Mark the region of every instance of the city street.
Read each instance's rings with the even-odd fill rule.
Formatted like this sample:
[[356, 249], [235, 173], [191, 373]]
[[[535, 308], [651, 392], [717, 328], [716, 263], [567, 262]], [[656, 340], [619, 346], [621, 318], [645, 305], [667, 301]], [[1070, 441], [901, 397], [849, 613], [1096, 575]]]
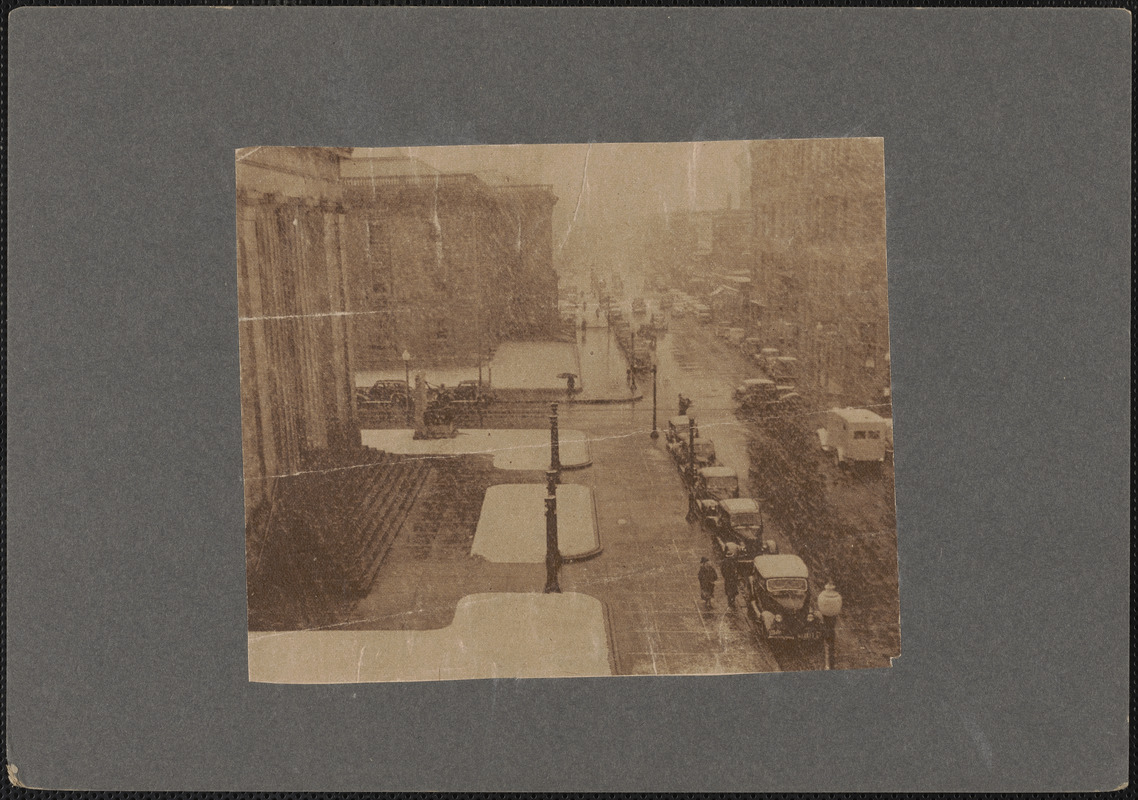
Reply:
[[[744, 609], [728, 609], [720, 581], [711, 609], [702, 606], [695, 574], [703, 555], [720, 567], [709, 533], [687, 518], [687, 495], [677, 466], [666, 448], [663, 434], [652, 440], [652, 389], [650, 376], [638, 401], [560, 404], [559, 427], [588, 439], [590, 467], [562, 472], [562, 482], [592, 489], [601, 553], [585, 560], [565, 562], [561, 571], [561, 590], [598, 598], [607, 610], [613, 664], [617, 674], [712, 674], [821, 668], [820, 648], [806, 644], [772, 645], [759, 638]], [[447, 468], [454, 476], [442, 485], [429, 485], [388, 555], [373, 589], [344, 628], [426, 630], [449, 626], [463, 597], [486, 592], [541, 592], [545, 571], [532, 554], [493, 564], [473, 554], [475, 530], [495, 523], [480, 519], [483, 499], [504, 484], [544, 484], [543, 463], [524, 463], [520, 471], [501, 461], [478, 457], [494, 448], [467, 448], [471, 455], [459, 457], [455, 448], [462, 439], [417, 443], [420, 452], [454, 452]], [[691, 319], [677, 319], [657, 343], [657, 428], [675, 413], [678, 394], [687, 395], [702, 435], [714, 440], [720, 462], [737, 470], [743, 496], [753, 496], [749, 447], [760, 428], [737, 418], [731, 392], [751, 372], [741, 354]], [[888, 666], [888, 660], [873, 653], [874, 629], [840, 624], [837, 643], [837, 667]], [[613, 377], [624, 374], [625, 360], [606, 329], [593, 323], [579, 344], [593, 353], [582, 362]], [[522, 403], [494, 407], [495, 425], [511, 414], [535, 436], [549, 413], [546, 404]], [[860, 508], [859, 493], [882, 497], [886, 487], [850, 486], [831, 476], [831, 483], [845, 505]], [[767, 517], [763, 538], [777, 541], [781, 552], [795, 552], [776, 521]], [[531, 535], [544, 524], [536, 504], [529, 510]], [[514, 546], [520, 553], [541, 545], [531, 541]], [[852, 605], [847, 616], [859, 618]], [[888, 643], [875, 648], [887, 653]], [[445, 509], [444, 520], [434, 510]]]

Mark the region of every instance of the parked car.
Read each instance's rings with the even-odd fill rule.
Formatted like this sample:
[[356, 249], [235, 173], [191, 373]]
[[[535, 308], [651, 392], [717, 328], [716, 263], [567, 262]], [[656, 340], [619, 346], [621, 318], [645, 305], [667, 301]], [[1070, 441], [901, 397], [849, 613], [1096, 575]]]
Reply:
[[796, 358], [792, 356], [778, 356], [767, 361], [767, 372], [770, 377], [780, 383], [790, 383], [796, 379], [798, 375], [798, 362]]
[[410, 400], [409, 386], [402, 380], [388, 380], [382, 379], [376, 381], [372, 386], [365, 389], [357, 389], [357, 398], [363, 402], [391, 404], [402, 408], [406, 407]]
[[746, 380], [734, 390], [734, 400], [743, 407], [754, 407], [768, 403], [777, 399], [777, 387], [774, 381], [768, 378], [754, 378]]
[[[704, 467], [717, 465], [714, 441], [696, 436], [694, 443], [694, 462], [696, 470]], [[686, 470], [691, 460], [689, 453], [689, 443], [687, 437], [679, 437], [668, 447], [681, 470]]]
[[704, 522], [711, 530], [720, 553], [747, 561], [766, 551], [762, 538], [764, 526], [760, 507], [757, 501], [752, 498], [720, 498], [712, 504], [701, 506], [701, 515]]
[[458, 404], [475, 405], [486, 405], [493, 401], [492, 391], [477, 380], [462, 380], [450, 392], [450, 401]]
[[787, 554], [768, 554], [754, 557], [744, 584], [749, 613], [761, 636], [769, 640], [801, 640], [822, 642], [822, 617], [813, 606], [809, 585], [808, 567], [798, 556]]
[[[679, 415], [669, 419], [665, 433], [665, 438], [670, 450], [673, 444], [681, 438], [686, 442], [689, 437], [689, 427], [695, 426], [694, 420], [685, 415]], [[693, 434], [698, 438], [698, 426]]]

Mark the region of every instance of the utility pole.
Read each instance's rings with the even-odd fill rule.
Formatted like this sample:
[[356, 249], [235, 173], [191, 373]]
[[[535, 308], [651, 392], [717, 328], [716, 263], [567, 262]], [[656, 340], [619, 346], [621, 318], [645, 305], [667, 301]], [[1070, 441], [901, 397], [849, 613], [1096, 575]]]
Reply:
[[657, 439], [659, 435], [657, 427], [657, 364], [654, 362], [652, 366], [653, 386], [653, 406], [652, 429], [650, 436], [653, 440]]

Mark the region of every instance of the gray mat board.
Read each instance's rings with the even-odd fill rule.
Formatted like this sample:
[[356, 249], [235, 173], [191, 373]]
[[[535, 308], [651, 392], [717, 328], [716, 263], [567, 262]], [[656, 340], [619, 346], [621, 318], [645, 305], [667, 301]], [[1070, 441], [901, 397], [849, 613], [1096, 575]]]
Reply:
[[[1128, 659], [1130, 16], [1118, 11], [200, 9], [21, 9], [9, 18], [8, 635], [7, 754], [26, 784], [51, 788], [757, 790], [1110, 789], [1126, 781]], [[249, 145], [403, 145], [576, 141], [639, 141], [867, 135], [885, 137], [903, 655], [890, 672], [291, 688], [247, 684], [232, 150]]]

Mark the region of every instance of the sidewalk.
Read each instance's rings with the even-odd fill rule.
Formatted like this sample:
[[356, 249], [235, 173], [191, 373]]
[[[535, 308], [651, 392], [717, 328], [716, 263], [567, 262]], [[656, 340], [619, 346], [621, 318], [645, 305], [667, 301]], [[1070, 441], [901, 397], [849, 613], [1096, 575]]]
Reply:
[[605, 612], [600, 600], [581, 594], [488, 593], [469, 595], [460, 600], [451, 625], [437, 630], [377, 631], [347, 630], [249, 634], [249, 679], [256, 682], [330, 684], [369, 682], [515, 678], [607, 676], [613, 674]]
[[607, 325], [596, 327], [590, 324], [585, 335], [578, 331], [578, 348], [580, 363], [582, 391], [574, 395], [571, 402], [582, 403], [610, 403], [629, 402], [641, 398], [643, 394], [640, 385], [633, 391], [628, 384], [628, 362]]
[[[471, 454], [492, 455], [494, 466], [504, 470], [544, 471], [550, 467], [550, 431], [539, 429], [460, 429], [456, 438], [415, 440], [411, 429], [361, 430], [361, 439], [364, 446], [392, 453], [428, 456], [447, 456]], [[591, 464], [590, 445], [584, 433], [576, 430], [560, 430], [559, 435], [559, 455], [563, 469], [583, 468]]]
[[[543, 563], [546, 555], [546, 519], [545, 508], [546, 486], [542, 484], [505, 484], [490, 487], [486, 493], [470, 553], [493, 562], [506, 563]], [[589, 487], [576, 484], [561, 484], [556, 489], [557, 509], [558, 548], [564, 559], [576, 559], [595, 554], [600, 550], [593, 493]]]

